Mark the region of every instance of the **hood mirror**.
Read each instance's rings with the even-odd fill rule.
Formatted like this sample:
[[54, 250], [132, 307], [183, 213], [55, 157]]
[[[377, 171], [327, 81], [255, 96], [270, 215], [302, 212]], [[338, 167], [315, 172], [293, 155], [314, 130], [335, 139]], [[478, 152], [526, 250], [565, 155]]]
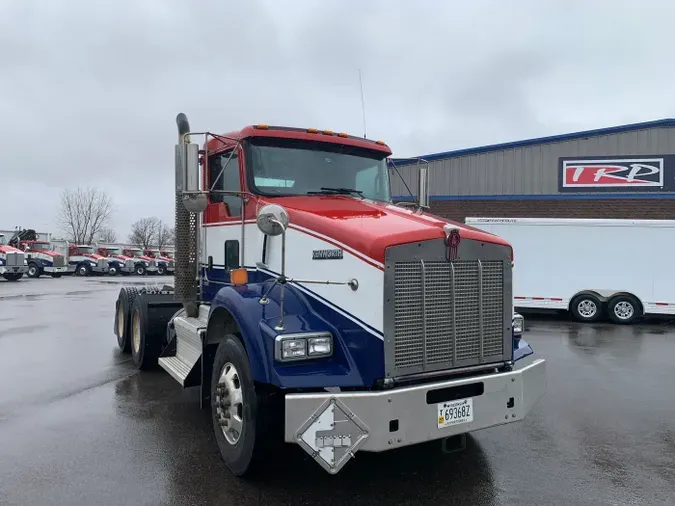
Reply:
[[257, 225], [260, 231], [269, 236], [278, 236], [285, 232], [289, 223], [289, 218], [288, 214], [284, 208], [276, 204], [267, 204], [260, 209], [257, 215]]

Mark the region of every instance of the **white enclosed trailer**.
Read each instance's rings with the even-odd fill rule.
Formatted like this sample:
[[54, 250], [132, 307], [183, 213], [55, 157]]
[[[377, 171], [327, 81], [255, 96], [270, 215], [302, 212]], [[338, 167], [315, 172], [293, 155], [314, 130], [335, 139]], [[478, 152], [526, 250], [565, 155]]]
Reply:
[[514, 250], [513, 290], [515, 307], [521, 309], [544, 309], [567, 310], [579, 321], [596, 321], [605, 316], [617, 323], [629, 323], [644, 315], [675, 315], [675, 270], [670, 259], [675, 246], [675, 220], [582, 219], [498, 218], [465, 218], [465, 224], [500, 236], [509, 242]]

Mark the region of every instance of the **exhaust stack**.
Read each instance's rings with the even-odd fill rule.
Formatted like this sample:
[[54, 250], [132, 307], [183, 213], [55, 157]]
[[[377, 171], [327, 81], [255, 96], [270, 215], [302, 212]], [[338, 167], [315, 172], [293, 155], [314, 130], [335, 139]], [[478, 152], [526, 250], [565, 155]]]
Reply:
[[187, 117], [184, 113], [179, 113], [176, 118], [176, 122], [178, 130], [178, 143], [175, 149], [175, 245], [174, 297], [182, 303], [189, 317], [198, 317], [199, 279], [198, 275], [199, 253], [198, 246], [199, 212], [190, 212], [186, 206], [186, 192], [199, 190], [198, 145], [189, 142], [190, 127]]

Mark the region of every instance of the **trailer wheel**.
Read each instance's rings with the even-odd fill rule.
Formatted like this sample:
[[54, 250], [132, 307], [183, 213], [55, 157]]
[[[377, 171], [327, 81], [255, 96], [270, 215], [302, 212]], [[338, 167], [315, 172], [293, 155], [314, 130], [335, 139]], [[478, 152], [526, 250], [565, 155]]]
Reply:
[[32, 262], [31, 262], [28, 267], [28, 277], [32, 278], [36, 278], [40, 277], [40, 268], [36, 263]]
[[219, 344], [214, 358], [211, 382], [211, 411], [214, 430], [221, 457], [230, 471], [237, 476], [249, 475], [259, 469], [275, 432], [270, 430], [269, 422], [275, 417], [269, 411], [269, 399], [263, 394], [257, 393], [252, 379], [246, 350], [235, 335], [227, 334]]
[[123, 287], [120, 291], [116, 304], [115, 331], [119, 348], [125, 353], [130, 351], [130, 316], [134, 301], [139, 292], [135, 287]]
[[629, 324], [634, 322], [640, 316], [642, 311], [640, 302], [633, 296], [627, 294], [625, 295], [618, 295], [611, 298], [608, 302], [607, 306], [609, 318], [615, 323], [622, 324]]
[[581, 294], [571, 300], [570, 310], [575, 319], [584, 322], [594, 322], [600, 319], [602, 312], [602, 303], [599, 298], [591, 294]]

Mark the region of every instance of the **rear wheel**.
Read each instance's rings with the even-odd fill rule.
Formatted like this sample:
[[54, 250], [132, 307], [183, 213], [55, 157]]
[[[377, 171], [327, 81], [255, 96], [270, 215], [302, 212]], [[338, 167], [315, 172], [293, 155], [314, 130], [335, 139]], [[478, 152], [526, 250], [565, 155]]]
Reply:
[[608, 302], [607, 306], [609, 318], [615, 323], [624, 324], [629, 324], [634, 322], [640, 316], [642, 311], [640, 302], [633, 296], [627, 294], [625, 295], [618, 295], [611, 298]]
[[130, 335], [131, 331], [130, 320], [130, 316], [134, 301], [139, 292], [135, 287], [123, 287], [120, 291], [116, 304], [115, 331], [119, 348], [124, 352], [130, 352]]
[[570, 310], [572, 314], [578, 321], [587, 322], [596, 322], [602, 315], [602, 303], [599, 298], [591, 294], [581, 294], [573, 299], [570, 305]]

